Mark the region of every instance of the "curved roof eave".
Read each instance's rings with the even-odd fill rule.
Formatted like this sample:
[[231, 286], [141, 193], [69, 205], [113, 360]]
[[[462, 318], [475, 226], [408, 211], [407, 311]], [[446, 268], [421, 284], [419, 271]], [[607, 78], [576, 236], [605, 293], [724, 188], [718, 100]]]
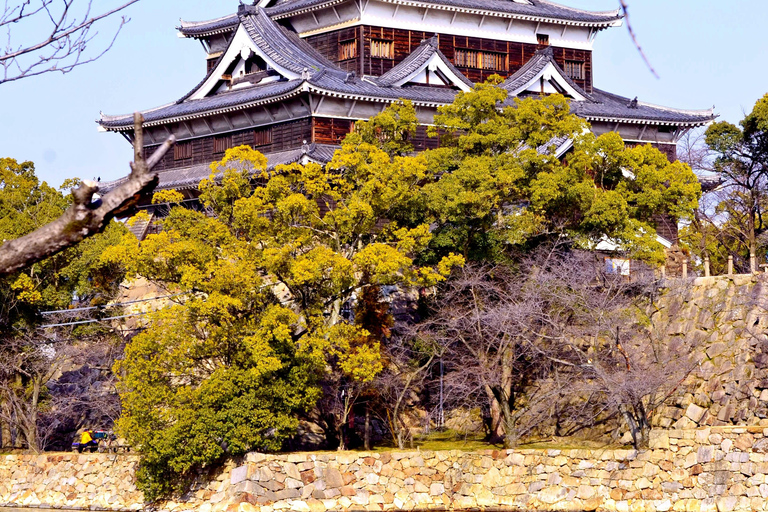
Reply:
[[[583, 14], [585, 18], [591, 16], [605, 19], [570, 19], [552, 14], [531, 14], [491, 8], [469, 0], [377, 0], [384, 2], [402, 5], [409, 5], [423, 8], [461, 12], [482, 15], [518, 19], [526, 21], [599, 28], [606, 28], [614, 26], [619, 26], [624, 22], [619, 10], [603, 12], [580, 11], [573, 9], [568, 10]], [[297, 0], [266, 8], [267, 13], [274, 19], [281, 19], [317, 10], [341, 3], [348, 0]], [[556, 7], [566, 9], [560, 5]]]

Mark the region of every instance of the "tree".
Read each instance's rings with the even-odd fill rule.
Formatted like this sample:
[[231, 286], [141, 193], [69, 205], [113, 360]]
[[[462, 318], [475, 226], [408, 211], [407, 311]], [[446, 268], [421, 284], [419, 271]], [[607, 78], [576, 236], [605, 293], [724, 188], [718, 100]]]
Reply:
[[513, 447], [522, 436], [546, 425], [561, 431], [589, 427], [610, 417], [620, 417], [632, 435], [634, 443], [638, 448], [647, 444], [651, 412], [670, 398], [670, 393], [692, 369], [692, 338], [669, 339], [663, 325], [654, 325], [656, 311], [652, 302], [655, 286], [605, 273], [593, 255], [565, 250], [561, 247], [545, 251], [540, 250], [524, 258], [514, 267], [466, 267], [442, 287], [431, 318], [420, 325], [418, 335], [444, 347], [444, 357], [448, 371], [446, 382], [453, 403], [471, 407], [481, 406], [489, 413], [491, 440]]
[[153, 191], [158, 182], [158, 176], [152, 170], [174, 144], [176, 139], [172, 134], [146, 161], [143, 155], [143, 117], [137, 113], [134, 117], [134, 161], [130, 164], [132, 171], [120, 184], [102, 197], [94, 199], [99, 189], [98, 183], [90, 181], [81, 181], [79, 186], [72, 191], [71, 205], [58, 218], [28, 234], [14, 239], [5, 238], [0, 246], [0, 276], [22, 269], [75, 245], [87, 238], [103, 231], [114, 217], [128, 214], [139, 202]]
[[4, 4], [0, 12], [0, 30], [6, 32], [6, 45], [0, 52], [0, 65], [4, 73], [0, 77], [0, 84], [46, 73], [55, 72], [67, 73], [80, 66], [97, 60], [111, 48], [124, 25], [128, 22], [128, 18], [123, 15], [113, 37], [103, 49], [92, 54], [87, 51], [98, 33], [93, 31], [100, 22], [125, 10], [140, 0], [130, 0], [112, 9], [92, 15], [93, 0], [23, 0]]
[[[40, 312], [69, 308], [73, 303], [104, 304], [116, 295], [121, 276], [119, 269], [99, 262], [103, 248], [118, 242], [125, 231], [122, 226], [114, 223], [107, 226], [105, 233], [18, 272], [0, 277], [0, 411], [1, 445], [10, 446], [12, 437], [16, 444], [38, 452], [42, 447], [40, 413], [49, 410], [54, 398], [48, 392], [48, 385], [55, 374], [66, 364], [78, 364], [78, 354], [87, 349], [89, 343], [84, 343], [76, 350], [71, 330], [42, 331], [40, 327], [44, 320]], [[19, 163], [12, 159], [0, 159], [0, 238], [7, 239], [21, 237], [62, 214], [72, 201], [62, 193], [37, 179], [32, 162]]]
[[398, 211], [406, 211], [425, 177], [425, 166], [410, 157], [392, 156], [377, 144], [365, 141], [368, 126], [362, 122], [360, 133], [348, 136], [328, 166], [292, 164], [268, 171], [266, 157], [246, 146], [228, 150], [223, 160], [212, 165], [212, 176], [200, 184], [201, 200], [214, 217], [175, 206], [162, 222], [163, 231], [140, 244], [130, 236], [105, 254], [106, 261], [121, 263], [130, 275], [143, 276], [175, 294], [184, 294], [175, 306], [155, 314], [147, 328], [127, 346], [125, 359], [117, 365], [124, 414], [118, 425], [126, 437], [143, 452], [139, 482], [148, 496], [155, 497], [183, 488], [184, 481], [196, 469], [214, 464], [227, 454], [236, 455], [254, 449], [277, 450], [296, 427], [299, 414], [318, 402], [321, 379], [328, 393], [342, 399], [335, 422], [342, 425], [354, 396], [381, 371], [380, 340], [361, 323], [343, 318], [343, 307], [373, 288], [386, 285], [431, 286], [443, 280], [462, 259], [449, 254], [434, 267], [416, 265], [414, 259], [431, 240], [427, 224], [405, 229], [392, 219]]
[[[495, 86], [501, 79], [493, 76], [487, 83], [477, 85], [472, 92], [458, 94], [453, 104], [440, 108], [435, 120], [434, 134], [442, 133], [441, 148], [425, 152], [424, 158], [431, 173], [439, 178], [425, 187], [426, 209], [435, 226], [432, 247], [435, 255], [447, 250], [458, 250], [467, 258], [481, 260], [502, 260], [512, 247], [520, 248], [567, 236], [588, 249], [609, 238], [621, 250], [636, 258], [663, 262], [663, 248], [656, 242], [653, 218], [657, 212], [666, 212], [680, 219], [691, 218], [701, 192], [696, 177], [688, 166], [680, 162], [670, 163], [663, 154], [649, 145], [627, 148], [618, 134], [612, 132], [597, 137], [588, 130], [588, 125], [570, 112], [568, 101], [560, 94], [537, 98], [515, 99], [507, 104], [507, 91]], [[563, 161], [558, 155], [558, 148], [567, 140], [573, 141], [574, 149]]]
[[735, 240], [742, 254], [749, 258], [751, 272], [756, 270], [756, 258], [758, 247], [758, 236], [765, 231], [764, 213], [768, 199], [768, 94], [757, 102], [752, 111], [740, 123], [740, 128], [727, 122], [715, 123], [709, 127], [706, 133], [706, 143], [717, 156], [715, 163], [715, 169], [720, 175], [723, 181], [721, 188], [725, 193], [721, 197], [718, 211], [724, 237]]

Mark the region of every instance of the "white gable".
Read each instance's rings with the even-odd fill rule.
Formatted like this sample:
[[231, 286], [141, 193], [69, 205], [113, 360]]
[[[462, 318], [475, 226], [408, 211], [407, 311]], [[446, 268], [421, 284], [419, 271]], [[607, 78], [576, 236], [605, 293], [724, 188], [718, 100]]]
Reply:
[[396, 82], [392, 85], [401, 86], [408, 83], [430, 85], [439, 85], [454, 86], [465, 92], [472, 90], [464, 81], [459, 78], [456, 74], [443, 60], [436, 52], [429, 60], [407, 77]]
[[[290, 80], [300, 78], [300, 75], [277, 64], [263, 51], [253, 41], [244, 26], [240, 24], [229, 46], [217, 66], [204, 83], [191, 95], [188, 99], [201, 99], [216, 91], [217, 86], [232, 64], [237, 63], [232, 76], [238, 76], [244, 67], [246, 60], [253, 54], [257, 55], [263, 59], [270, 68], [275, 70], [282, 76]], [[276, 80], [280, 77], [271, 77], [270, 80]]]
[[555, 93], [563, 94], [578, 101], [583, 101], [587, 99], [578, 91], [572, 87], [556, 66], [550, 61], [542, 71], [532, 78], [525, 84], [510, 92], [510, 96], [517, 96], [524, 92], [530, 92], [538, 94], [557, 94]]

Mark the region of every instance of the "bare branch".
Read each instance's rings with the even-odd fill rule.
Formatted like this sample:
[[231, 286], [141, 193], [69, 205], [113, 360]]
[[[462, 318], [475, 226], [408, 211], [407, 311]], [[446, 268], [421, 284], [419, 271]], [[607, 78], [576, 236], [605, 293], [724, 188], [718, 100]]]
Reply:
[[630, 19], [629, 13], [628, 6], [625, 0], [619, 0], [620, 5], [625, 17], [629, 34], [638, 51], [651, 72], [657, 79], [660, 78], [641, 47], [631, 24]]
[[143, 117], [138, 113], [134, 115], [135, 145], [135, 161], [130, 164], [132, 171], [126, 181], [101, 198], [94, 201], [93, 197], [99, 190], [98, 183], [85, 180], [80, 187], [72, 192], [74, 203], [60, 218], [23, 237], [6, 242], [0, 248], [0, 275], [5, 275], [38, 262], [63, 250], [103, 230], [112, 218], [128, 211], [137, 205], [139, 201], [153, 191], [158, 182], [158, 176], [151, 171], [175, 143], [175, 136], [171, 136], [154, 153], [146, 162], [141, 153], [142, 129]]
[[[53, 71], [67, 73], [80, 66], [95, 61], [111, 49], [117, 37], [129, 19], [123, 16], [118, 27], [108, 45], [101, 51], [89, 56], [84, 53], [98, 32], [91, 32], [95, 24], [124, 10], [140, 0], [130, 0], [115, 8], [97, 15], [91, 16], [92, 0], [80, 0], [78, 5], [86, 5], [80, 16], [73, 14], [73, 5], [77, 0], [38, 0], [39, 4], [35, 8], [30, 7], [32, 0], [25, 0], [18, 5], [10, 7], [7, 2], [0, 14], [0, 28], [5, 28], [7, 32], [5, 48], [0, 49], [0, 65], [4, 73], [0, 78], [0, 84]], [[20, 28], [24, 22], [36, 24], [45, 23], [48, 28], [33, 43], [15, 44], [12, 37], [12, 28], [16, 28], [17, 32], [25, 32]]]

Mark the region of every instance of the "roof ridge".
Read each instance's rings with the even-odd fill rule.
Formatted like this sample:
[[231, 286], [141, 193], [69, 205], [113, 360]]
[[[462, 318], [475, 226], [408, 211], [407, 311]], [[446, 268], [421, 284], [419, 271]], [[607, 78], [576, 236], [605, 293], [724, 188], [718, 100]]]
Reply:
[[537, 4], [539, 3], [575, 12], [593, 15], [616, 16], [620, 18], [624, 18], [620, 8], [612, 10], [600, 11], [594, 11], [577, 8], [554, 2], [547, 0], [529, 0], [534, 6], [538, 6]]
[[[642, 101], [637, 101], [638, 106], [639, 105], [670, 112], [692, 115], [714, 114], [714, 107], [707, 109], [680, 109], [661, 105]], [[617, 94], [608, 92], [599, 88], [593, 87], [595, 91], [619, 101], [632, 101], [631, 99]]]

